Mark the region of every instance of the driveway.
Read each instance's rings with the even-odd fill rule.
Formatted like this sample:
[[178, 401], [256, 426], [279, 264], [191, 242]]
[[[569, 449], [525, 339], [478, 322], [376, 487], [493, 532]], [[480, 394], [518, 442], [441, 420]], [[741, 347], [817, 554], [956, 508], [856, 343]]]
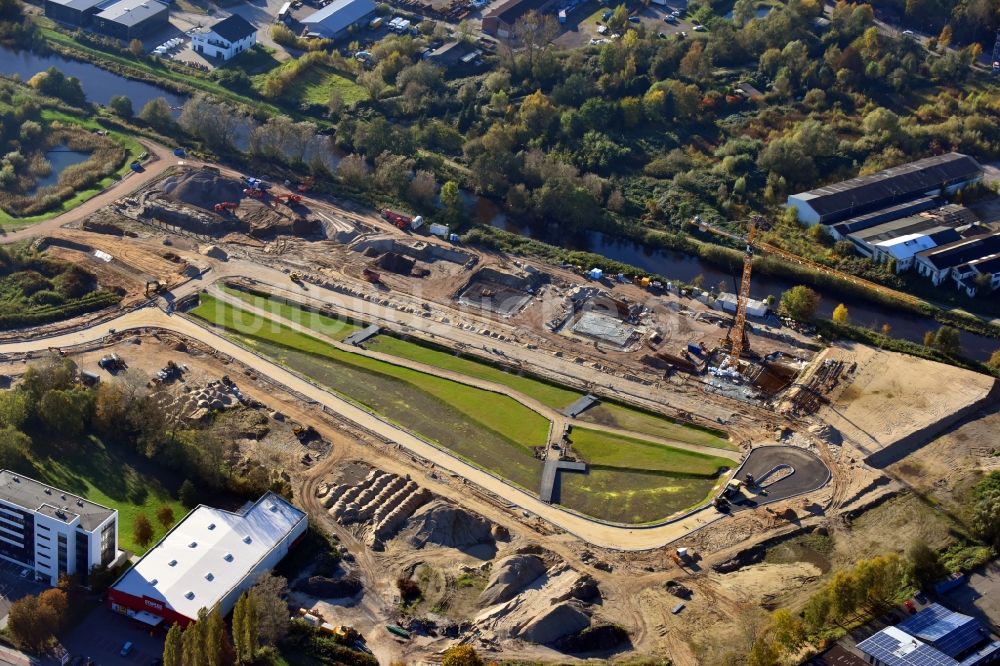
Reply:
[[37, 594], [49, 587], [36, 581], [32, 577], [24, 578], [19, 575], [24, 567], [5, 561], [0, 561], [0, 627], [5, 627], [10, 607], [13, 602], [30, 594]]
[[[74, 657], [83, 655], [92, 658], [97, 666], [133, 666], [150, 664], [155, 659], [162, 657], [164, 642], [163, 630], [147, 628], [135, 621], [111, 611], [104, 604], [94, 610], [79, 624], [62, 638], [62, 644]], [[126, 641], [133, 642], [133, 648], [127, 657], [120, 657], [120, 650]]]
[[943, 595], [945, 604], [962, 612], [980, 619], [993, 628], [994, 633], [1000, 630], [1000, 560], [996, 560], [971, 574], [966, 583]]

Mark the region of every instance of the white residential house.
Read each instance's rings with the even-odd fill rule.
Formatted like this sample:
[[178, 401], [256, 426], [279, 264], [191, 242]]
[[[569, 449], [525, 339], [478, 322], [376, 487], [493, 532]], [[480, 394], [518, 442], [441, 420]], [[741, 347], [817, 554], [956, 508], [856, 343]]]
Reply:
[[195, 52], [208, 57], [228, 60], [253, 47], [257, 42], [257, 29], [250, 23], [239, 15], [233, 15], [209, 27], [200, 28], [192, 36], [192, 47]]

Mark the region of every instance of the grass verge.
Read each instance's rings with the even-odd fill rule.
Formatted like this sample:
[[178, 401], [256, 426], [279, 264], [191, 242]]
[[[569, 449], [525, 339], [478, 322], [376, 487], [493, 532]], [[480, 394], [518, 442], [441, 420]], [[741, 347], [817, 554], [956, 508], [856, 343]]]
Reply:
[[200, 305], [190, 314], [235, 333], [243, 343], [328, 387], [346, 398], [365, 406], [404, 427], [440, 444], [476, 465], [492, 471], [534, 492], [540, 483], [541, 465], [533, 456], [533, 447], [545, 444], [549, 426], [547, 419], [508, 397], [337, 349], [318, 339], [293, 330], [273, 320], [263, 320], [203, 293]]
[[154, 527], [154, 536], [150, 546], [165, 534], [166, 530], [156, 519], [156, 510], [163, 505], [170, 506], [177, 521], [188, 512], [171, 494], [166, 484], [150, 463], [121, 451], [106, 447], [97, 437], [89, 437], [78, 452], [34, 460], [34, 477], [57, 488], [65, 490], [107, 507], [117, 509], [119, 513], [119, 546], [141, 555], [149, 548], [136, 543], [133, 535], [135, 520], [140, 513], [144, 513]]
[[647, 441], [600, 431], [577, 427], [571, 432], [572, 448], [593, 466], [624, 468], [642, 471], [652, 471], [711, 477], [716, 476], [720, 468], [731, 468], [738, 463], [729, 459], [671, 447]]

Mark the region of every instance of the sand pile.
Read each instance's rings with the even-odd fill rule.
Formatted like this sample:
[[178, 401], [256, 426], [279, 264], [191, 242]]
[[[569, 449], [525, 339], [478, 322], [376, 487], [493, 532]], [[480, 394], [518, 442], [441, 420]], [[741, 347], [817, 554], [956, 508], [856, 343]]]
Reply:
[[223, 202], [236, 202], [242, 198], [243, 186], [239, 181], [224, 177], [209, 170], [196, 170], [168, 179], [164, 182], [163, 189], [167, 198], [176, 202], [188, 204], [211, 210], [215, 204]]
[[492, 544], [491, 523], [480, 516], [464, 510], [446, 501], [435, 500], [416, 512], [407, 522], [402, 534], [407, 543], [415, 548], [421, 548], [428, 543], [455, 548], [465, 548], [482, 544]]
[[490, 606], [504, 602], [516, 596], [528, 585], [544, 574], [546, 570], [546, 566], [542, 559], [536, 555], [524, 554], [510, 556], [496, 563], [491, 576], [485, 588], [478, 599], [481, 606]]

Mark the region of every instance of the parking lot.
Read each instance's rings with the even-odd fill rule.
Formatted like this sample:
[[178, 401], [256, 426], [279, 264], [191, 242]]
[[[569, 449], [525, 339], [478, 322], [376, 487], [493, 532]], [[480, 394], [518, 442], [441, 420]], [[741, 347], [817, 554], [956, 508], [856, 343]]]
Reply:
[[36, 582], [30, 572], [27, 577], [22, 577], [21, 572], [25, 569], [21, 566], [5, 561], [0, 561], [0, 626], [5, 626], [10, 607], [13, 602], [30, 594], [37, 594], [47, 588], [45, 584]]
[[[594, 0], [577, 4], [568, 14], [566, 24], [560, 25], [561, 33], [554, 41], [558, 45], [565, 48], [574, 48], [590, 44], [600, 43], [614, 38], [610, 30], [607, 30], [605, 17], [614, 10], [615, 4], [602, 4]], [[630, 28], [640, 24], [649, 32], [667, 37], [683, 33], [688, 36], [694, 34], [694, 25], [685, 14], [686, 2], [676, 2], [665, 5], [650, 4], [647, 8], [641, 5], [633, 8], [629, 23]], [[668, 22], [665, 18], [675, 12], [678, 14]]]
[[[159, 629], [146, 629], [137, 622], [114, 612], [103, 605], [93, 610], [79, 625], [63, 637], [62, 644], [74, 658], [81, 656], [91, 657], [95, 665], [102, 666], [126, 665], [130, 666], [147, 665], [162, 657], [164, 642], [164, 632]], [[129, 641], [134, 645], [126, 658], [119, 655], [125, 641]]]
[[950, 607], [980, 619], [995, 631], [1000, 631], [1000, 562], [995, 561], [969, 574], [969, 580], [943, 596], [944, 603]]

